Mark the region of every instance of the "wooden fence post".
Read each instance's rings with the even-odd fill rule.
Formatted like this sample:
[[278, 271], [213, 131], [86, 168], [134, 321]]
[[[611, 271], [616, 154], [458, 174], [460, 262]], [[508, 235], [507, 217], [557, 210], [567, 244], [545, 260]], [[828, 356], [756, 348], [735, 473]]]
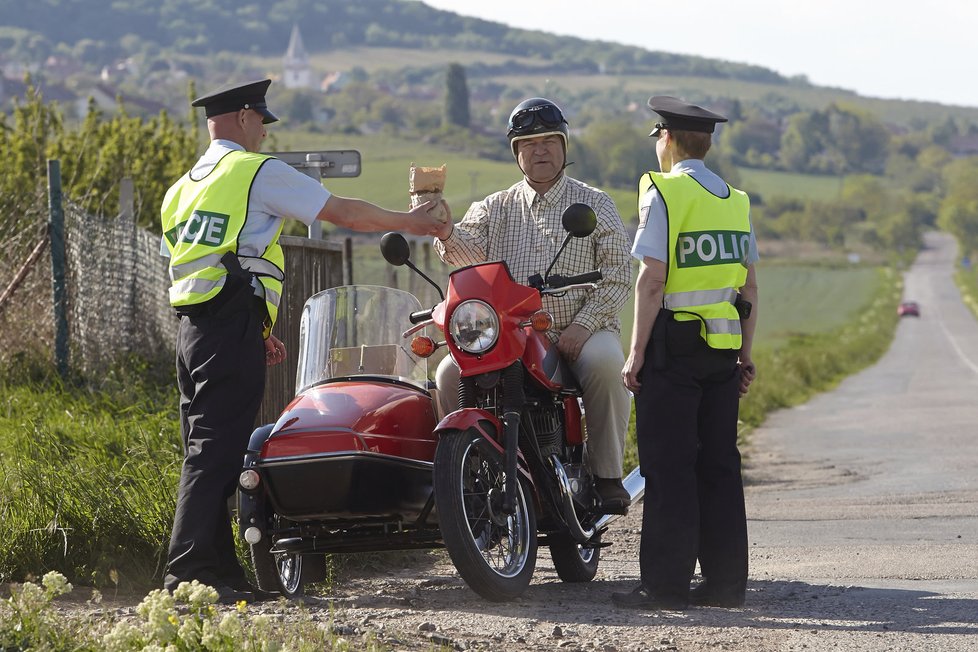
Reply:
[[65, 229], [60, 164], [58, 159], [48, 159], [47, 164], [49, 208], [49, 230], [51, 246], [55, 338], [55, 360], [58, 372], [63, 379], [67, 376], [69, 350], [67, 308]]
[[353, 266], [353, 246], [351, 237], [345, 237], [344, 244], [343, 261], [345, 268], [345, 285], [354, 285]]

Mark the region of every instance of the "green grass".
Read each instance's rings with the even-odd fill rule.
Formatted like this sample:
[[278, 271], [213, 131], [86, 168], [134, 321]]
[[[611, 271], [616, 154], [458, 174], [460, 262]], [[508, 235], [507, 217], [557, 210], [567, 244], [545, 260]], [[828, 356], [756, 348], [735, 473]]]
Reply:
[[965, 269], [959, 264], [954, 276], [955, 282], [962, 296], [964, 302], [972, 313], [978, 318], [978, 271], [971, 267]]
[[797, 266], [789, 264], [766, 264], [762, 260], [758, 265], [757, 272], [760, 295], [760, 308], [756, 340], [759, 347], [773, 349], [782, 346], [794, 336], [826, 333], [841, 327], [850, 320], [881, 291], [883, 282], [877, 269], [868, 267], [838, 267]]
[[842, 188], [842, 178], [834, 176], [816, 175], [754, 169], [742, 167], [738, 169], [744, 188], [748, 193], [759, 194], [762, 198], [769, 199], [776, 197], [785, 197], [826, 201], [838, 198]]

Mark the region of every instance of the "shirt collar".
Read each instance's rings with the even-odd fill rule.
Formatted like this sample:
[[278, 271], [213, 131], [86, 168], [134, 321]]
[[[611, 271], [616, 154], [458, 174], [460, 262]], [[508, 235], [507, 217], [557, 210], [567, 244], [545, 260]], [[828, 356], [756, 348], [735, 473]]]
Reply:
[[701, 172], [706, 169], [705, 162], [701, 159], [685, 159], [674, 164], [671, 169], [671, 172], [678, 173], [686, 173]]
[[527, 183], [525, 177], [523, 181], [523, 196], [528, 205], [532, 206], [535, 199], [539, 196], [541, 205], [547, 206], [556, 202], [563, 194], [567, 184], [567, 178], [565, 174], [561, 174], [556, 183], [542, 196], [541, 196]]
[[240, 151], [244, 151], [245, 148], [241, 145], [233, 141], [225, 139], [215, 139], [211, 141], [211, 146], [217, 146], [222, 147], [228, 149]]

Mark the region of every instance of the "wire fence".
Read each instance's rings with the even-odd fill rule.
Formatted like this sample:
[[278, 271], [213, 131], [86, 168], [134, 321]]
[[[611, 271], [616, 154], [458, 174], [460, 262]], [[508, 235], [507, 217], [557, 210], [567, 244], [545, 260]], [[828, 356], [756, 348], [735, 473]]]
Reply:
[[[58, 360], [59, 340], [53, 286], [57, 252], [52, 260], [48, 198], [38, 196], [27, 209], [11, 210], [0, 207], [0, 228], [12, 234], [8, 246], [0, 250], [0, 326], [7, 335], [6, 345], [0, 348], [0, 362], [8, 365], [14, 356], [27, 353], [49, 359], [93, 380], [135, 355], [161, 368], [172, 368], [179, 321], [168, 302], [167, 258], [162, 255], [160, 236], [135, 224], [131, 180], [121, 181], [119, 210], [113, 215], [91, 215], [69, 198], [63, 198], [64, 230], [64, 272], [65, 282], [66, 360]], [[439, 299], [437, 291], [408, 270], [393, 268], [379, 257], [377, 236], [355, 245], [349, 237], [344, 243], [285, 236], [281, 240], [286, 257], [287, 282], [275, 334], [284, 342], [289, 353], [285, 363], [268, 369], [265, 396], [259, 417], [261, 423], [274, 422], [283, 407], [293, 398], [297, 363], [299, 319], [305, 300], [320, 290], [352, 282], [356, 266], [356, 282], [399, 287], [415, 294], [426, 308], [434, 305]], [[412, 259], [443, 288], [449, 269], [438, 261], [426, 240], [411, 240]]]
[[[154, 364], [172, 366], [179, 322], [168, 300], [169, 281], [166, 257], [162, 256], [160, 235], [137, 226], [133, 218], [131, 181], [123, 180], [119, 213], [110, 216], [90, 215], [68, 199], [63, 201], [65, 254], [64, 258], [65, 296], [63, 313], [67, 327], [67, 368], [93, 380], [135, 355]], [[17, 235], [0, 256], [0, 327], [8, 334], [6, 346], [0, 348], [0, 361], [9, 364], [16, 355], [32, 354], [51, 359], [57, 357], [56, 306], [53, 291], [57, 253], [52, 258], [48, 208], [36, 204], [31, 209], [17, 212]], [[343, 245], [294, 237], [282, 237], [289, 283], [284, 294], [276, 333], [291, 353], [286, 363], [269, 369], [260, 418], [262, 422], [273, 421], [294, 395], [299, 319], [304, 302], [311, 294], [343, 283]], [[13, 227], [13, 218], [0, 218]]]

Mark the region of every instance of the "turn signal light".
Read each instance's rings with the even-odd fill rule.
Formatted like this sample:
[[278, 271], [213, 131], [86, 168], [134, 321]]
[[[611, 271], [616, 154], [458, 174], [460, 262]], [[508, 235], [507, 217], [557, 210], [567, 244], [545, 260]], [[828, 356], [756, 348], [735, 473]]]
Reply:
[[247, 469], [242, 471], [239, 477], [239, 483], [242, 488], [247, 491], [252, 491], [256, 489], [260, 483], [260, 476], [254, 469]]
[[411, 347], [412, 352], [419, 357], [426, 358], [432, 355], [436, 349], [436, 345], [433, 339], [427, 336], [417, 336], [412, 340]]
[[553, 317], [548, 311], [539, 311], [530, 316], [530, 324], [533, 329], [538, 332], [542, 332], [550, 330], [553, 325]]

